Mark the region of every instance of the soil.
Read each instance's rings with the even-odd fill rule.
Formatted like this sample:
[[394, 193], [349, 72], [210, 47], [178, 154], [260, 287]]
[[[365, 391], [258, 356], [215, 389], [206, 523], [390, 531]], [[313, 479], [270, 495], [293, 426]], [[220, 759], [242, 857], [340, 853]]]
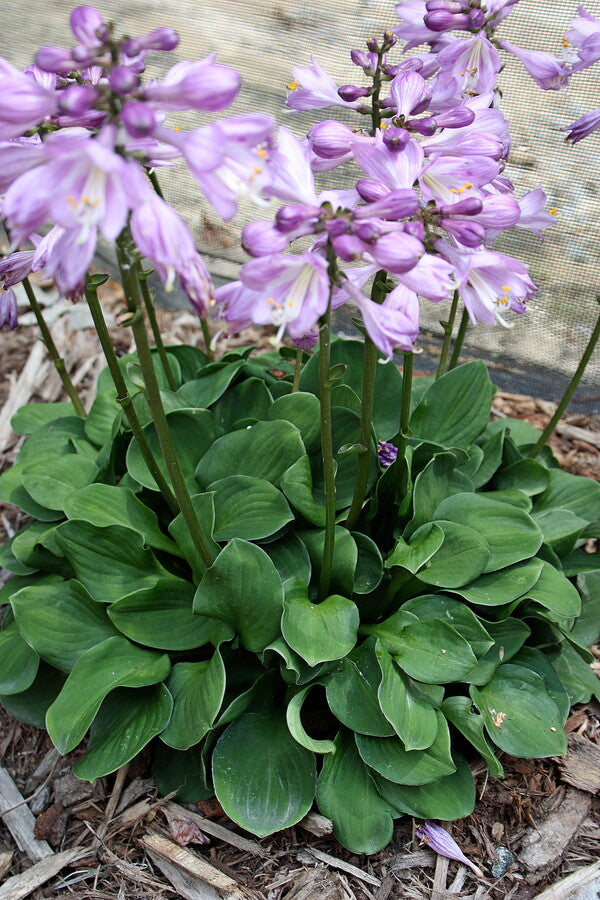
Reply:
[[[473, 815], [447, 826], [463, 851], [485, 874], [480, 880], [464, 867], [437, 856], [414, 839], [415, 821], [405, 816], [397, 822], [392, 843], [377, 855], [359, 857], [343, 849], [330, 834], [318, 837], [300, 825], [260, 842], [260, 854], [239, 840], [240, 830], [228, 820], [215, 800], [189, 806], [208, 823], [198, 828], [167, 811], [149, 778], [145, 753], [116, 774], [99, 780], [93, 787], [74, 779], [70, 768], [82, 751], [58, 758], [46, 733], [13, 720], [0, 706], [0, 761], [37, 816], [35, 834], [57, 852], [80, 846], [83, 855], [33, 892], [17, 896], [82, 900], [142, 900], [179, 897], [206, 898], [243, 897], [261, 900], [341, 900], [345, 898], [440, 900], [452, 896], [482, 900], [529, 900], [570, 873], [584, 871], [597, 860], [600, 843], [600, 783], [589, 779], [581, 784], [574, 775], [576, 761], [566, 765], [557, 759], [525, 760], [502, 756], [505, 779], [488, 779], [484, 765], [473, 763], [479, 800]], [[196, 880], [175, 888], [141, 841], [149, 831], [173, 839], [202, 841], [187, 850], [211, 865], [217, 876], [229, 878], [226, 888], [217, 879], [201, 891]], [[600, 419], [591, 415], [565, 415], [563, 424], [590, 432], [593, 442], [557, 434], [549, 442], [565, 470], [600, 480]], [[0, 412], [29, 356], [35, 336], [32, 328], [24, 327], [0, 336]], [[580, 745], [600, 758], [600, 705], [594, 702], [573, 710], [567, 724], [573, 754]], [[531, 397], [499, 392], [494, 401], [495, 416], [516, 416], [544, 428], [551, 412], [551, 404]], [[95, 350], [91, 331], [63, 337], [70, 348], [79, 347], [79, 358], [71, 358], [71, 371], [87, 371], [81, 377], [82, 396], [89, 399], [100, 362], [88, 363]], [[2, 880], [26, 870], [32, 865], [0, 818], [0, 898], [14, 899], [2, 891]], [[169, 341], [202, 344], [198, 329], [190, 313], [171, 314], [159, 311]], [[0, 542], [21, 526], [21, 515], [14, 507], [0, 506]], [[545, 857], [543, 823], [551, 823], [554, 816], [564, 830], [562, 845], [556, 835]], [[60, 383], [50, 390], [47, 380], [30, 399], [60, 399]], [[2, 468], [9, 465], [20, 443], [14, 434], [0, 461]], [[127, 333], [116, 328], [112, 334], [120, 352], [130, 351]], [[243, 339], [272, 348], [272, 336], [256, 333]], [[537, 841], [537, 863], [525, 849]], [[116, 286], [108, 302], [118, 303]], [[597, 668], [600, 673], [600, 651], [597, 647]], [[208, 837], [215, 831], [227, 839]]]

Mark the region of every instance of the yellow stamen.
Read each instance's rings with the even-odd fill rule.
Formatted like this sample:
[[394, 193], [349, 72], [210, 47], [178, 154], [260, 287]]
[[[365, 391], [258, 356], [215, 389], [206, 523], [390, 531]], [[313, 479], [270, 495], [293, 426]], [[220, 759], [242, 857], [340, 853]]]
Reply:
[[175, 125], [173, 130], [177, 132], [180, 132], [181, 130], [181, 126], [177, 125]]
[[299, 88], [299, 84], [296, 80], [292, 80], [288, 85], [288, 89], [292, 91], [293, 91]]
[[469, 189], [473, 187], [473, 184], [469, 182], [465, 182], [464, 185], [464, 187], [465, 189]]
[[548, 210], [548, 213], [553, 216], [556, 215], [558, 211], [557, 208], [552, 208]]
[[263, 148], [259, 148], [255, 151], [260, 158], [265, 159], [267, 156], [267, 151]]
[[257, 175], [261, 173], [262, 172], [262, 168], [257, 166], [254, 166], [252, 169], [253, 173], [257, 174]]

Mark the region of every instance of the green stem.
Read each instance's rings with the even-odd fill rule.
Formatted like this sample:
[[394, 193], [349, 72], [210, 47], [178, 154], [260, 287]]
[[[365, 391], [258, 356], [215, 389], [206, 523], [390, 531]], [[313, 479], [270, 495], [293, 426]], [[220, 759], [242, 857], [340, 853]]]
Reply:
[[[600, 337], [600, 314], [594, 329], [582, 357], [578, 367], [571, 380], [555, 412], [538, 441], [529, 453], [530, 458], [535, 458], [540, 452], [548, 440], [571, 400], [588, 364]], [[597, 302], [600, 303], [600, 297], [596, 297]]]
[[468, 324], [469, 324], [469, 314], [465, 307], [463, 311], [456, 337], [454, 347], [448, 367], [448, 371], [456, 367], [464, 341]]
[[[366, 335], [364, 346], [362, 391], [361, 398], [361, 434], [360, 439], [361, 449], [359, 454], [356, 480], [352, 502], [346, 525], [349, 530], [353, 530], [356, 526], [361, 512], [367, 490], [372, 454], [372, 425], [375, 383], [377, 360], [377, 349], [370, 338]], [[375, 277], [371, 293], [371, 298], [374, 302], [382, 303], [386, 295], [386, 274], [385, 270], [380, 270]]]
[[214, 359], [214, 355], [211, 349], [211, 337], [207, 322], [205, 318], [200, 317], [200, 322], [204, 340], [205, 346], [205, 350], [208, 360], [212, 362]]
[[441, 352], [440, 359], [436, 375], [436, 380], [440, 378], [444, 373], [449, 351], [459, 299], [458, 291], [455, 291], [453, 297], [451, 308], [447, 322], [441, 323], [444, 329], [444, 339]]
[[296, 355], [295, 365], [292, 388], [292, 393], [298, 392], [300, 379], [302, 370], [303, 357], [304, 355], [302, 350], [298, 348]]
[[82, 417], [86, 416], [85, 409], [66, 368], [65, 363], [60, 355], [44, 317], [40, 306], [27, 276], [22, 283], [41, 332], [43, 342], [68, 396], [73, 404], [78, 415]]
[[331, 297], [327, 310], [322, 319], [319, 335], [319, 356], [321, 443], [325, 489], [326, 520], [325, 527], [325, 538], [319, 586], [319, 601], [324, 600], [328, 595], [332, 569], [335, 538], [335, 524], [336, 502], [335, 469], [333, 450], [331, 401], [331, 387], [329, 383], [330, 365], [331, 330]]
[[164, 200], [164, 196], [157, 177], [156, 171], [152, 169], [145, 170], [146, 171], [156, 193], [160, 198]]
[[406, 449], [412, 433], [409, 427], [413, 372], [413, 352], [404, 352], [403, 377], [399, 431], [395, 439], [398, 450], [397, 458], [392, 465], [393, 475], [392, 481], [394, 498], [399, 505], [402, 501], [408, 488], [407, 480], [408, 476], [405, 464]]
[[215, 559], [210, 543], [197, 516], [181, 469], [176, 451], [169, 429], [161, 398], [160, 391], [155, 372], [140, 301], [139, 283], [129, 230], [127, 227], [117, 239], [117, 252], [123, 287], [131, 317], [130, 325], [132, 329], [146, 390], [146, 396], [161, 449], [174, 493], [193, 542], [205, 565], [209, 567]]
[[[149, 320], [157, 351], [166, 377], [170, 388], [174, 392], [177, 390], [178, 386], [171, 367], [170, 361], [165, 348], [159, 328], [154, 305], [150, 291], [145, 277], [141, 278], [138, 274], [144, 306]], [[138, 266], [138, 273], [140, 273], [140, 266]]]
[[85, 294], [100, 343], [110, 371], [117, 392], [116, 400], [123, 410], [129, 426], [138, 445], [143, 458], [159, 489], [174, 515], [178, 515], [179, 509], [177, 500], [159, 467], [145, 438], [138, 418], [132, 403], [132, 398], [128, 391], [106, 324], [96, 291], [93, 287], [87, 286]]

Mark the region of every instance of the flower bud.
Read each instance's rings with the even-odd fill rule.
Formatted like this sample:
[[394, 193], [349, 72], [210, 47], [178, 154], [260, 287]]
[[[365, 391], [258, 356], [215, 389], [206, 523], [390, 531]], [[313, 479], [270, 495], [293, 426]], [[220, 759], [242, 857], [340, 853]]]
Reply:
[[364, 50], [354, 49], [350, 53], [350, 57], [352, 62], [359, 67], [363, 68], [365, 70], [370, 70], [370, 57]]
[[354, 261], [361, 258], [365, 248], [361, 240], [357, 237], [353, 235], [348, 234], [332, 237], [331, 242], [336, 253], [340, 259], [346, 262]]
[[325, 159], [334, 159], [343, 156], [351, 150], [351, 146], [355, 138], [354, 133], [345, 125], [334, 120], [329, 120], [316, 124], [308, 133], [308, 137], [311, 148], [316, 155]]
[[136, 40], [140, 47], [147, 50], [164, 51], [172, 51], [179, 45], [179, 35], [172, 27], [160, 27], [145, 35], [138, 37]]
[[350, 233], [351, 229], [350, 223], [346, 220], [337, 218], [325, 222], [325, 229], [330, 237], [336, 237]]
[[53, 46], [45, 46], [38, 50], [35, 57], [35, 63], [39, 69], [48, 72], [61, 74], [70, 72], [77, 67], [71, 53], [64, 48]]
[[354, 231], [355, 235], [362, 241], [366, 243], [371, 243], [378, 239], [381, 235], [381, 228], [371, 221], [358, 222], [355, 226]]
[[359, 195], [365, 202], [370, 203], [384, 197], [389, 193], [389, 189], [380, 182], [373, 178], [361, 178], [356, 185], [356, 189]]
[[403, 224], [403, 230], [404, 232], [422, 241], [425, 239], [426, 232], [424, 224], [419, 220], [414, 220]]
[[376, 38], [371, 38], [366, 41], [366, 45], [369, 51], [373, 53], [378, 53], [379, 49], [379, 44]]
[[465, 106], [458, 106], [440, 113], [435, 116], [435, 122], [438, 127], [451, 128], [458, 128], [466, 126], [474, 122], [475, 114], [473, 110]]
[[97, 48], [105, 38], [104, 33], [107, 28], [99, 11], [93, 7], [89, 6], [78, 6], [70, 13], [70, 28], [77, 41], [83, 46]]
[[383, 142], [388, 149], [393, 152], [399, 152], [405, 149], [406, 145], [410, 139], [410, 134], [406, 129], [393, 126], [384, 131], [383, 136]]
[[99, 91], [90, 85], [82, 85], [74, 84], [61, 91], [58, 96], [58, 109], [64, 114], [71, 116], [79, 117], [85, 114], [97, 101], [99, 97]]
[[124, 56], [129, 57], [134, 57], [138, 55], [143, 48], [139, 40], [133, 38], [125, 40], [121, 46], [121, 50]]
[[437, 32], [441, 32], [458, 29], [467, 29], [470, 25], [470, 21], [468, 15], [464, 14], [453, 14], [442, 9], [439, 9], [427, 14], [424, 18], [424, 24], [432, 31]]
[[370, 250], [379, 264], [390, 272], [397, 274], [401, 274], [411, 270], [417, 263], [424, 253], [425, 249], [421, 241], [413, 236], [403, 232], [392, 232], [382, 236]]
[[354, 102], [360, 98], [367, 96], [369, 93], [369, 88], [362, 88], [349, 84], [341, 86], [338, 90], [338, 94], [341, 98], [343, 100], [347, 102]]
[[12, 289], [5, 290], [0, 287], [0, 329], [6, 324], [11, 330], [17, 326], [18, 318], [18, 309], [16, 297]]
[[98, 55], [99, 47], [92, 47], [81, 44], [74, 47], [71, 52], [72, 59], [76, 63], [78, 67], [84, 67], [90, 65], [95, 60]]
[[375, 201], [367, 207], [359, 207], [354, 211], [355, 219], [376, 218], [399, 220], [414, 214], [419, 209], [419, 200], [416, 193], [411, 189], [398, 189], [389, 192], [386, 196]]
[[270, 220], [255, 220], [244, 227], [242, 234], [242, 245], [247, 253], [254, 258], [280, 252], [288, 245], [288, 238], [278, 230]]
[[443, 10], [454, 14], [463, 12], [463, 4], [457, 0], [427, 0], [425, 5], [427, 13], [439, 10]]
[[436, 131], [438, 126], [436, 117], [432, 116], [419, 119], [409, 119], [405, 124], [414, 132], [416, 132], [426, 137], [432, 136]]
[[275, 221], [277, 230], [283, 233], [287, 233], [296, 229], [301, 226], [310, 219], [318, 220], [321, 214], [321, 207], [313, 206], [308, 206], [301, 204], [290, 204], [279, 209], [275, 217]]
[[306, 351], [310, 351], [316, 346], [319, 337], [318, 332], [309, 332], [301, 338], [293, 338], [293, 343], [300, 349]]
[[125, 66], [118, 66], [110, 71], [108, 78], [110, 87], [115, 93], [123, 95], [129, 93], [139, 86], [140, 82], [139, 76], [129, 68]]
[[479, 247], [484, 241], [486, 234], [485, 228], [477, 222], [456, 220], [454, 219], [445, 218], [440, 221], [440, 225], [461, 244], [470, 248]]
[[391, 32], [385, 31], [383, 37], [382, 51], [386, 52], [394, 46], [397, 42], [397, 37]]
[[130, 135], [135, 138], [141, 138], [152, 134], [158, 123], [155, 115], [152, 109], [146, 103], [130, 100], [125, 103], [121, 111], [121, 120], [125, 128]]
[[473, 9], [469, 12], [468, 17], [470, 21], [470, 28], [474, 30], [479, 30], [484, 27], [486, 22], [486, 18], [484, 12], [480, 9]]
[[396, 460], [398, 453], [398, 448], [394, 445], [388, 442], [380, 440], [378, 443], [378, 456], [380, 464], [383, 468], [387, 468]]
[[483, 202], [477, 197], [469, 197], [452, 204], [443, 205], [439, 209], [441, 216], [473, 215], [477, 215], [483, 210]]

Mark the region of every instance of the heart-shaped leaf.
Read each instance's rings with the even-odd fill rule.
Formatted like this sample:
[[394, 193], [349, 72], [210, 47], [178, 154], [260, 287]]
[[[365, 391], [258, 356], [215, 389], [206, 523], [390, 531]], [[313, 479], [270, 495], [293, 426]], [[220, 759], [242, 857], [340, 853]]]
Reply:
[[381, 709], [401, 740], [406, 750], [424, 750], [432, 745], [438, 732], [438, 719], [434, 708], [415, 682], [399, 669], [392, 657], [379, 643], [376, 647], [376, 653], [382, 673], [382, 680], [378, 690], [378, 698]]
[[356, 742], [360, 756], [365, 763], [385, 778], [395, 783], [418, 785], [428, 783], [455, 771], [456, 767], [450, 754], [450, 736], [447, 723], [443, 714], [439, 711], [435, 713], [438, 727], [435, 739], [429, 747], [421, 750], [407, 750], [399, 737], [381, 738], [355, 734]]
[[207, 490], [214, 493], [215, 513], [215, 521], [213, 537], [217, 541], [226, 541], [236, 537], [251, 541], [269, 537], [280, 530], [294, 518], [283, 494], [267, 480], [241, 475], [234, 475], [212, 483]]
[[173, 712], [170, 722], [161, 735], [161, 740], [173, 748], [184, 750], [199, 742], [213, 726], [224, 699], [226, 678], [225, 669], [218, 648], [211, 659], [195, 663], [178, 663], [174, 665], [166, 684], [173, 698]]
[[316, 605], [308, 599], [308, 587], [297, 579], [287, 583], [281, 625], [283, 635], [289, 646], [297, 652], [309, 665], [314, 666], [321, 662], [336, 660], [346, 656], [356, 644], [359, 621], [359, 613], [355, 603], [339, 595], [332, 595]]

